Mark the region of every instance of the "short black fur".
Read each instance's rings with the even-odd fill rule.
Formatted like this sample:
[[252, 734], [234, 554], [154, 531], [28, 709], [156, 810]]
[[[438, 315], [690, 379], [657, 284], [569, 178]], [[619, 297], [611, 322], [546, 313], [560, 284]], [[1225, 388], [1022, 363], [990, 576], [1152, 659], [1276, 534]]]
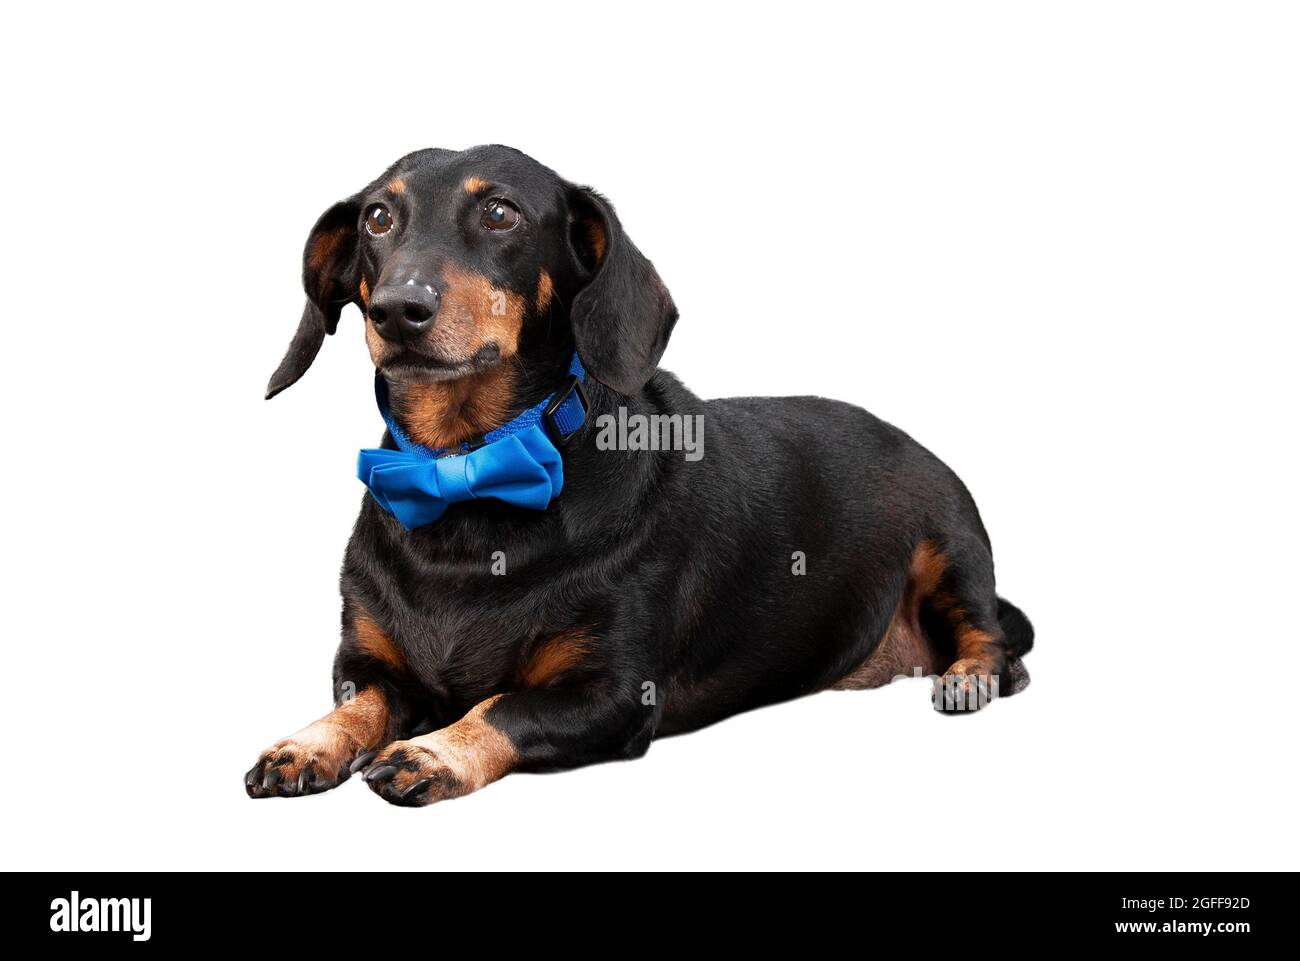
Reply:
[[[407, 252], [453, 260], [505, 289], [530, 296], [541, 268], [553, 279], [554, 297], [523, 320], [510, 408], [518, 412], [556, 389], [575, 346], [591, 373], [587, 424], [564, 450], [564, 492], [543, 512], [488, 501], [454, 505], [437, 523], [409, 532], [365, 495], [343, 565], [344, 635], [334, 665], [335, 696], [381, 686], [393, 707], [392, 735], [445, 727], [497, 694], [485, 717], [514, 744], [519, 770], [548, 770], [641, 755], [655, 737], [690, 731], [743, 711], [827, 689], [870, 660], [892, 629], [922, 544], [945, 560], [940, 584], [920, 613], [924, 636], [939, 658], [953, 659], [961, 632], [979, 631], [993, 662], [1020, 676], [1034, 633], [1023, 613], [995, 594], [991, 545], [971, 495], [951, 470], [902, 431], [853, 406], [816, 397], [700, 399], [657, 365], [678, 315], [663, 282], [625, 234], [609, 202], [507, 147], [485, 147], [463, 152], [423, 151], [405, 158], [361, 192], [326, 212], [307, 245], [305, 283], [310, 300], [293, 344], [267, 390], [272, 395], [300, 378], [364, 278], [381, 276], [387, 262], [357, 224], [372, 196], [399, 176], [405, 183], [401, 204], [429, 204], [419, 240], [403, 235]], [[596, 421], [622, 407], [628, 415], [703, 415], [705, 456], [689, 462], [680, 451], [598, 450]], [[504, 241], [475, 233], [455, 189], [470, 177], [505, 185], [528, 219], [529, 234]], [[539, 687], [519, 680], [548, 638], [576, 632], [585, 639], [580, 659]], [[401, 652], [397, 667], [359, 642], [356, 624], [368, 616]], [[318, 236], [342, 225], [347, 235], [323, 253]], [[504, 558], [506, 574], [494, 573], [494, 558]]]

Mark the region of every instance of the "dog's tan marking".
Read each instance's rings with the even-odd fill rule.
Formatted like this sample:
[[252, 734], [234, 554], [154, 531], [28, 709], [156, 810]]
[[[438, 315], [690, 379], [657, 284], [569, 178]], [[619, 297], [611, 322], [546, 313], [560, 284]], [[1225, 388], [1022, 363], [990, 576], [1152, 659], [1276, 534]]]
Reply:
[[471, 793], [509, 773], [518, 764], [518, 751], [509, 738], [485, 719], [486, 712], [505, 695], [497, 695], [481, 702], [460, 720], [445, 728], [405, 741], [396, 741], [386, 747], [372, 763], [372, 767], [398, 762], [414, 765], [415, 770], [401, 769], [394, 776], [392, 786], [399, 792], [426, 778], [435, 779], [423, 799], [426, 803]]
[[463, 181], [463, 189], [468, 193], [472, 195], [476, 195], [487, 190], [491, 186], [490, 182], [476, 176], [470, 176]]
[[878, 687], [888, 683], [897, 676], [912, 676], [916, 668], [920, 667], [923, 677], [937, 673], [945, 662], [926, 635], [920, 621], [922, 603], [936, 591], [948, 566], [948, 560], [930, 541], [921, 543], [913, 552], [903, 596], [895, 610], [883, 638], [869, 657], [848, 675], [830, 686], [837, 690], [854, 690]]
[[961, 656], [943, 672], [943, 676], [936, 684], [934, 695], [936, 706], [942, 710], [974, 711], [985, 706], [1000, 693], [1002, 669], [1006, 662], [991, 635], [974, 628], [967, 628], [965, 641], [959, 633], [957, 640], [960, 653], [963, 643], [974, 656]]
[[352, 627], [357, 648], [361, 651], [397, 670], [402, 671], [406, 669], [405, 656], [392, 637], [379, 626], [369, 613], [360, 610], [355, 616]]
[[516, 370], [508, 364], [444, 383], [390, 385], [390, 404], [394, 416], [412, 439], [421, 444], [435, 448], [447, 448], [483, 434], [509, 420], [513, 413], [512, 407]]
[[958, 661], [969, 659], [985, 659], [987, 654], [996, 643], [992, 635], [963, 621], [955, 629], [956, 651]]
[[[493, 368], [437, 384], [390, 384], [390, 402], [393, 415], [416, 442], [441, 449], [480, 435], [508, 420], [515, 412], [512, 408], [517, 372], [515, 363], [526, 306], [525, 298], [516, 293], [494, 287], [485, 276], [453, 266], [442, 272], [443, 294], [437, 320], [426, 336], [425, 347], [443, 358], [470, 358], [489, 345], [497, 346], [502, 362]], [[365, 334], [374, 364], [382, 367], [392, 350], [367, 319]]]
[[443, 295], [432, 337], [433, 344], [446, 357], [470, 357], [487, 344], [496, 343], [504, 359], [516, 355], [526, 307], [525, 299], [514, 292], [495, 287], [486, 276], [454, 266], [443, 269]]
[[415, 739], [420, 746], [440, 758], [469, 790], [476, 790], [500, 778], [513, 769], [518, 760], [517, 750], [508, 737], [485, 719], [485, 714], [503, 695], [496, 695], [480, 703], [459, 721], [450, 726]]
[[590, 220], [587, 225], [589, 240], [595, 256], [597, 266], [603, 263], [607, 245], [606, 233], [602, 224], [595, 220]]
[[368, 314], [365, 318], [364, 333], [365, 339], [374, 367], [382, 367], [394, 351], [391, 345], [385, 341], [375, 328]]
[[316, 779], [330, 782], [330, 786], [345, 776], [347, 767], [360, 753], [380, 747], [387, 738], [390, 711], [387, 699], [379, 687], [367, 687], [327, 715], [279, 742], [263, 753], [267, 771], [278, 770], [282, 784], [295, 784], [304, 770], [310, 765]]
[[386, 184], [387, 188], [389, 192], [395, 195], [399, 195], [404, 193], [406, 189], [406, 182], [400, 177], [395, 177]]
[[968, 612], [954, 592], [947, 587], [934, 591], [930, 599], [931, 606], [947, 620], [951, 628], [952, 646], [946, 650], [954, 662], [944, 670], [935, 692], [936, 706], [942, 709], [977, 710], [998, 694], [999, 677], [1006, 663], [1001, 644], [995, 636], [971, 623]]
[[368, 285], [364, 277], [361, 277], [359, 284], [359, 295], [362, 302], [363, 306], [368, 306], [368, 302], [370, 293]]
[[940, 590], [933, 595], [932, 602], [935, 609], [943, 614], [951, 626], [955, 652], [955, 658], [958, 662], [971, 661], [982, 661], [992, 670], [997, 659], [997, 641], [991, 634], [971, 624], [966, 610], [955, 595], [950, 590]]
[[311, 249], [308, 256], [308, 263], [310, 268], [315, 271], [322, 271], [328, 267], [351, 232], [348, 227], [339, 227], [323, 233], [312, 242]]
[[554, 293], [553, 282], [550, 274], [543, 269], [539, 275], [536, 296], [536, 309], [538, 313], [543, 313], [549, 308]]
[[[442, 271], [443, 290], [436, 320], [419, 346], [448, 361], [467, 361], [485, 347], [495, 344], [503, 361], [517, 355], [523, 323], [527, 309], [527, 299], [516, 292], [496, 287], [483, 275], [454, 266]], [[368, 321], [366, 337], [373, 363], [381, 367], [392, 350], [372, 328]]]
[[592, 650], [593, 639], [587, 631], [578, 629], [558, 633], [543, 640], [531, 654], [520, 671], [521, 686], [528, 688], [545, 687], [582, 663]]
[[951, 610], [948, 615], [954, 623], [954, 637], [956, 648], [956, 660], [943, 672], [943, 676], [936, 689], [936, 706], [940, 706], [940, 697], [943, 710], [978, 710], [998, 695], [1003, 669], [1006, 663], [996, 639], [989, 633], [973, 626], [964, 620], [965, 613], [955, 608], [956, 618]]

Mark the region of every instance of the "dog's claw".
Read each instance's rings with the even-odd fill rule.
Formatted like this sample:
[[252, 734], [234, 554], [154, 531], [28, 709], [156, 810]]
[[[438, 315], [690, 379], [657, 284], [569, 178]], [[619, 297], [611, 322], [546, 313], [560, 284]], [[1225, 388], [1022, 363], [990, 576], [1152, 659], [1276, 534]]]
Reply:
[[263, 752], [255, 765], [245, 776], [247, 794], [253, 798], [278, 797], [304, 797], [332, 789], [350, 777], [349, 763], [357, 746], [336, 727], [324, 725], [309, 736], [296, 736], [278, 742]]
[[384, 765], [369, 770], [364, 774], [364, 779], [369, 783], [375, 783], [389, 780], [397, 773], [398, 769], [395, 765]]
[[407, 800], [424, 792], [433, 781], [433, 778], [424, 778], [417, 781], [400, 793], [400, 800]]
[[379, 754], [378, 750], [372, 750], [359, 755], [348, 767], [349, 774], [354, 774], [359, 770], [369, 764]]

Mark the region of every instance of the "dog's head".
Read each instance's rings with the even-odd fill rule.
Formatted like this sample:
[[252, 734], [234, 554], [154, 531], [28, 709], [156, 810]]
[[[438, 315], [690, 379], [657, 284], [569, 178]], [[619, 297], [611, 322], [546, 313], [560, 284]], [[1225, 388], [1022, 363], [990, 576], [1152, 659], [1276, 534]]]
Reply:
[[356, 302], [364, 313], [366, 341], [376, 367], [392, 382], [425, 384], [452, 381], [510, 362], [527, 362], [531, 352], [575, 348], [592, 377], [624, 394], [638, 391], [654, 372], [677, 316], [672, 299], [652, 266], [626, 236], [610, 204], [592, 190], [568, 183], [549, 169], [510, 147], [484, 146], [460, 152], [432, 148], [407, 155], [362, 191], [328, 208], [313, 228], [304, 249], [303, 280], [308, 302], [289, 350], [267, 386], [268, 399], [297, 381], [312, 363], [326, 335], [334, 333], [343, 306]]

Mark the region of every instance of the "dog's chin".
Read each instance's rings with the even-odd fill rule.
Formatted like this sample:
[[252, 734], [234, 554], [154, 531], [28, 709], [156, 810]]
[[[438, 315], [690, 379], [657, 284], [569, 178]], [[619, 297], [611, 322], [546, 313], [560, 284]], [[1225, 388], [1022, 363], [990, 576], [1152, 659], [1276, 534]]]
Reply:
[[449, 359], [406, 349], [383, 361], [379, 366], [380, 373], [391, 383], [404, 384], [435, 384], [448, 382], [490, 369], [500, 363], [500, 349], [493, 343], [481, 349], [467, 359]]

